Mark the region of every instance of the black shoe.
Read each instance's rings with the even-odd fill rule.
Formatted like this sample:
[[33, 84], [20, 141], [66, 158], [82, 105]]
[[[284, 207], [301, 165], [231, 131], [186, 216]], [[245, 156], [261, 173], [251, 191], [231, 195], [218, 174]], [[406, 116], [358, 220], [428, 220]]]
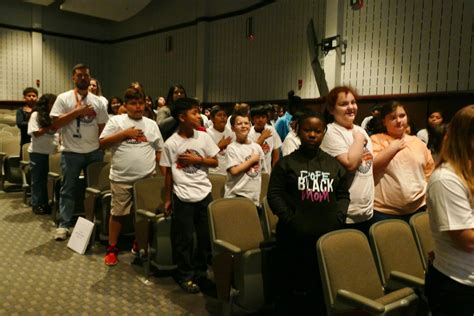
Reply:
[[191, 280], [184, 280], [178, 282], [179, 286], [187, 293], [192, 294], [196, 294], [200, 292], [200, 289], [198, 285]]
[[195, 282], [200, 288], [202, 292], [206, 295], [214, 297], [217, 297], [217, 291], [216, 284], [205, 276], [203, 276], [195, 278]]
[[45, 209], [41, 206], [33, 206], [32, 209], [33, 213], [37, 215], [42, 215], [47, 214]]
[[45, 213], [46, 214], [50, 214], [52, 213], [52, 209], [50, 205], [49, 204], [45, 204], [41, 206]]

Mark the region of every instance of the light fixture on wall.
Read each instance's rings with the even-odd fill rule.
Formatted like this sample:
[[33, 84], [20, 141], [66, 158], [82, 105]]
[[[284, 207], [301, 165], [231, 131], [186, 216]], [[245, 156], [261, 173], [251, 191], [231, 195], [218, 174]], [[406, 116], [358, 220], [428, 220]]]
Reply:
[[247, 39], [252, 40], [256, 39], [255, 38], [254, 25], [254, 21], [253, 17], [248, 17], [246, 23], [246, 35]]
[[173, 48], [173, 40], [172, 36], [168, 35], [170, 36], [166, 36], [165, 41], [165, 52], [168, 53], [172, 52]]
[[358, 10], [362, 8], [364, 3], [363, 4], [363, 0], [350, 0], [350, 5], [353, 10]]

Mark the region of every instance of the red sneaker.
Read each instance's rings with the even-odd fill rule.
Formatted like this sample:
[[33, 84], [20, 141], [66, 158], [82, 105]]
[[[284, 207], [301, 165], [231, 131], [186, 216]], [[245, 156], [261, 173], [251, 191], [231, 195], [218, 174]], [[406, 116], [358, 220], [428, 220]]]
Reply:
[[113, 266], [117, 264], [118, 262], [118, 248], [115, 246], [110, 246], [110, 244], [107, 248], [107, 252], [104, 259], [104, 263], [109, 266]]
[[139, 248], [138, 244], [136, 240], [134, 240], [133, 245], [131, 251], [132, 254], [136, 256], [139, 256]]

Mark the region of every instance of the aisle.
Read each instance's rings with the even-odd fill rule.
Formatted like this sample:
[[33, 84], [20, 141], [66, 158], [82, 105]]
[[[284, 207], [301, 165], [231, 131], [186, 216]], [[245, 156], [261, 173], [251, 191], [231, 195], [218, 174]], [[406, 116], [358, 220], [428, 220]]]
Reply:
[[131, 263], [134, 259], [132, 254], [124, 251], [119, 254], [120, 262], [116, 267], [108, 267], [103, 264], [105, 246], [100, 245], [86, 255], [79, 255], [66, 247], [67, 242], [58, 242], [52, 239], [54, 228], [48, 216], [41, 216], [33, 214], [30, 209], [22, 204], [21, 193], [0, 193], [0, 314], [71, 315], [141, 314], [152, 315], [220, 315], [220, 306], [216, 299], [199, 294], [193, 295], [185, 294], [170, 277], [151, 278], [150, 284], [144, 285], [141, 266]]

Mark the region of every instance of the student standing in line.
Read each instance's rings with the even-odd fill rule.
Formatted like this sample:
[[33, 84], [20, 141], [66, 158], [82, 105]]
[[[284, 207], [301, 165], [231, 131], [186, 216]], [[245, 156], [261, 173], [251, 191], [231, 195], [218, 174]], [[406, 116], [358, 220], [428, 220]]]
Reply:
[[52, 120], [49, 115], [51, 109], [56, 99], [56, 95], [52, 94], [43, 94], [37, 102], [28, 124], [28, 133], [31, 137], [31, 143], [28, 149], [30, 159], [31, 181], [31, 202], [33, 214], [46, 214], [52, 212], [48, 202], [47, 181], [49, 169], [49, 155], [53, 153], [57, 150], [58, 140], [58, 136], [56, 133], [56, 128], [52, 124]]
[[[207, 257], [210, 252], [210, 242], [207, 209], [208, 204], [212, 201], [211, 184], [208, 178], [208, 167], [217, 167], [218, 161], [216, 156], [220, 150], [207, 133], [195, 129], [200, 126], [200, 118], [199, 105], [197, 100], [184, 98], [174, 101], [171, 111], [173, 118], [179, 123], [178, 130], [166, 140], [163, 154], [159, 166], [166, 167], [165, 178], [165, 215], [172, 215], [171, 235], [174, 260], [177, 266], [175, 279], [181, 288], [188, 293], [199, 293], [201, 289], [205, 289], [210, 285], [207, 276]], [[196, 231], [197, 241], [197, 249], [193, 251], [193, 235]]]
[[227, 120], [227, 115], [224, 109], [220, 105], [216, 105], [211, 108], [210, 112], [210, 116], [212, 123], [212, 127], [207, 128], [207, 132], [211, 137], [220, 150], [217, 156], [219, 164], [218, 164], [217, 168], [210, 168], [208, 173], [215, 173], [219, 174], [226, 175], [226, 150], [228, 146], [232, 141], [235, 137], [234, 133], [226, 126]]
[[419, 138], [406, 134], [408, 116], [404, 105], [393, 101], [384, 105], [381, 110], [381, 119], [383, 124], [384, 132], [372, 135], [371, 139], [373, 144], [374, 160], [373, 166], [375, 187], [374, 202], [374, 222], [392, 218], [404, 220], [408, 222], [411, 216], [426, 209], [426, 189], [428, 180], [434, 168], [434, 163], [430, 151]]
[[443, 143], [436, 169], [430, 177], [427, 193], [427, 203], [431, 230], [434, 241], [434, 260], [427, 273], [425, 289], [431, 311], [433, 316], [446, 315], [472, 316], [474, 312], [474, 166], [473, 162], [474, 144], [474, 105], [470, 105], [463, 108], [456, 113], [448, 128], [447, 135]]
[[163, 144], [162, 136], [155, 121], [144, 116], [145, 106], [145, 96], [138, 89], [130, 88], [126, 90], [124, 98], [127, 115], [113, 116], [107, 123], [100, 137], [100, 144], [102, 148], [111, 146], [112, 154], [110, 173], [110, 183], [112, 196], [111, 205], [111, 214], [109, 222], [109, 244], [104, 260], [106, 265], [112, 266], [118, 263], [118, 249], [117, 244], [124, 217], [132, 212], [133, 184], [138, 180], [150, 177], [156, 172], [156, 162], [159, 162]]
[[333, 122], [329, 124], [324, 138], [321, 145], [321, 149], [337, 159], [346, 169], [351, 176], [349, 189], [351, 200], [348, 211], [346, 221], [346, 227], [360, 230], [368, 236], [368, 234], [373, 214], [374, 191], [372, 143], [366, 131], [362, 128], [354, 123], [358, 109], [355, 92], [352, 88], [345, 86], [340, 86], [332, 89], [327, 96], [327, 111]]
[[224, 197], [236, 197], [240, 196], [248, 198], [258, 206], [260, 206], [260, 196], [262, 176], [262, 172], [266, 171], [266, 164], [264, 152], [259, 145], [248, 139], [248, 135], [250, 130], [250, 122], [248, 116], [238, 112], [234, 112], [231, 119], [231, 123], [236, 139], [228, 147], [226, 157], [227, 159], [225, 168], [228, 176], [225, 188], [225, 193]]
[[311, 311], [315, 315], [326, 315], [325, 306], [316, 253], [316, 242], [320, 236], [326, 233], [343, 227], [349, 203], [349, 194], [346, 181], [346, 170], [337, 160], [323, 151], [319, 147], [323, 139], [326, 129], [326, 124], [321, 113], [307, 112], [300, 116], [297, 126], [297, 133], [301, 141], [301, 146], [291, 154], [282, 158], [274, 168], [271, 175], [267, 197], [271, 209], [278, 217], [276, 232], [277, 249], [279, 269], [279, 283], [276, 311], [276, 315], [303, 315]]
[[32, 87], [28, 87], [23, 90], [23, 97], [25, 101], [24, 106], [16, 111], [16, 124], [20, 131], [20, 151], [19, 155], [22, 160], [22, 146], [27, 143], [31, 142], [31, 138], [27, 131], [28, 129], [28, 123], [32, 112], [35, 106], [36, 102], [38, 98], [38, 90]]
[[89, 89], [88, 87], [89, 92], [99, 97], [99, 98], [102, 102], [105, 108], [107, 108], [109, 103], [109, 102], [106, 97], [103, 96], [102, 91], [101, 85], [98, 79], [92, 78], [90, 80]]
[[276, 131], [272, 126], [267, 124], [268, 120], [268, 113], [265, 106], [262, 105], [251, 108], [250, 115], [252, 120], [253, 126], [252, 126], [248, 136], [250, 139], [260, 145], [265, 155], [267, 170], [268, 173], [270, 173], [272, 168], [277, 162], [279, 159], [280, 153], [279, 153], [282, 142]]

